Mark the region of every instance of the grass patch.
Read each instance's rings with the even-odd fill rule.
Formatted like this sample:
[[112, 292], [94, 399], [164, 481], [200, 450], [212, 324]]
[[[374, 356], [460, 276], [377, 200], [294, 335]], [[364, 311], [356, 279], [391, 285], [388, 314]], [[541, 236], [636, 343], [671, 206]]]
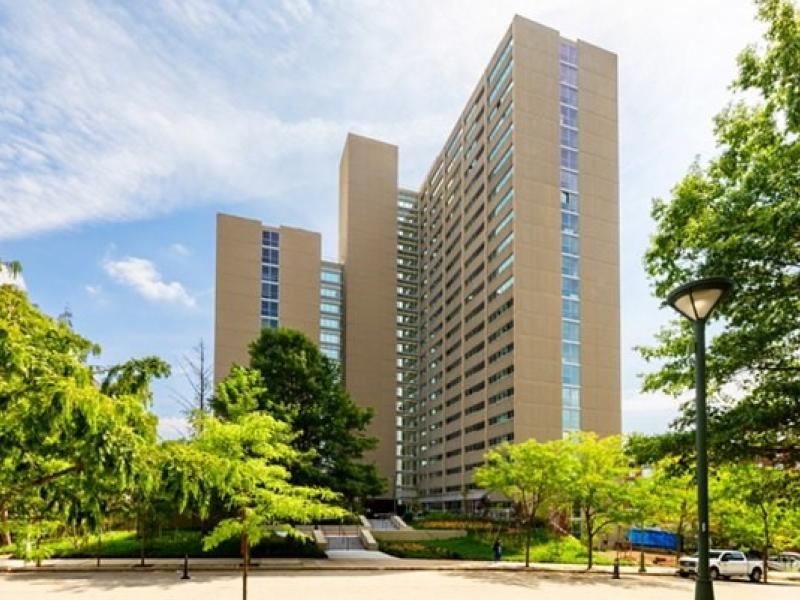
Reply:
[[[202, 550], [202, 532], [189, 530], [176, 530], [148, 540], [145, 552], [147, 558], [182, 558], [186, 553], [192, 558], [207, 558], [211, 557], [228, 558], [240, 556], [239, 539], [232, 539], [209, 551]], [[303, 537], [281, 537], [275, 536], [263, 540], [251, 549], [251, 557], [256, 558], [276, 557], [285, 558], [325, 558], [325, 554], [319, 550], [311, 540]], [[97, 556], [97, 537], [87, 538], [65, 538], [44, 542], [47, 556], [54, 558], [91, 558]], [[106, 532], [102, 537], [101, 558], [138, 558], [140, 554], [140, 544], [134, 531]], [[10, 554], [16, 558], [22, 558], [22, 549], [16, 546], [7, 546], [0, 549], [0, 554]]]
[[[495, 538], [490, 534], [472, 531], [463, 537], [441, 540], [427, 540], [415, 542], [380, 542], [380, 549], [389, 554], [403, 558], [480, 560], [493, 561], [492, 544]], [[575, 564], [585, 565], [588, 561], [588, 555], [584, 545], [570, 536], [551, 538], [537, 532], [536, 538], [532, 540], [530, 554], [531, 562], [548, 563]], [[502, 534], [503, 553], [502, 561], [523, 562], [525, 558], [524, 537], [519, 534]], [[594, 559], [595, 564], [602, 565], [612, 564], [612, 560], [596, 553]]]

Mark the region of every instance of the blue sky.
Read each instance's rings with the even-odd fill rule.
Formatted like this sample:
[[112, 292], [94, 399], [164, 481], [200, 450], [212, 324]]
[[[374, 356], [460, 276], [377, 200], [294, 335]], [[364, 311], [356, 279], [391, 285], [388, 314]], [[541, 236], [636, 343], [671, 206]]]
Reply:
[[[735, 56], [746, 44], [758, 41], [760, 29], [749, 0], [585, 0], [490, 1], [466, 0], [318, 0], [111, 2], [51, 2], [0, 0], [0, 258], [21, 260], [30, 297], [51, 315], [70, 307], [76, 329], [104, 347], [99, 362], [111, 364], [135, 355], [158, 354], [173, 363], [201, 339], [213, 343], [214, 217], [217, 210], [323, 232], [325, 256], [335, 257], [339, 152], [349, 130], [399, 145], [401, 185], [417, 188], [515, 12], [619, 54], [623, 383], [624, 430], [663, 431], [676, 412], [676, 399], [639, 394], [636, 374], [648, 368], [631, 348], [650, 341], [658, 325], [670, 317], [650, 295], [640, 260], [653, 227], [649, 215], [650, 198], [666, 195], [695, 157], [713, 155], [712, 117], [729, 99], [728, 85], [735, 73]], [[162, 417], [162, 435], [174, 436], [182, 427], [176, 394], [187, 393], [178, 374], [156, 387], [156, 410]]]

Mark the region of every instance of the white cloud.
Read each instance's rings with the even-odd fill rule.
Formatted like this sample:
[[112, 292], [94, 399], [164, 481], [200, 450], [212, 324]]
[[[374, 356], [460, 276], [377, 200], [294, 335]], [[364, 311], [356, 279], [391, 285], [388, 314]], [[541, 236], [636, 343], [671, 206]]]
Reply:
[[179, 282], [165, 282], [154, 263], [146, 259], [135, 257], [127, 257], [120, 260], [107, 259], [103, 263], [104, 270], [116, 281], [132, 288], [143, 297], [149, 300], [183, 305], [187, 307], [192, 307], [196, 306], [196, 301]]
[[16, 287], [21, 290], [26, 290], [26, 286], [25, 281], [21, 273], [13, 274], [10, 269], [0, 262], [0, 285], [10, 285]]
[[169, 248], [170, 253], [176, 256], [181, 257], [186, 257], [191, 255], [191, 251], [184, 244], [178, 243], [172, 243]]
[[102, 292], [102, 285], [97, 285], [88, 284], [84, 287], [88, 295], [94, 297], [99, 296]]

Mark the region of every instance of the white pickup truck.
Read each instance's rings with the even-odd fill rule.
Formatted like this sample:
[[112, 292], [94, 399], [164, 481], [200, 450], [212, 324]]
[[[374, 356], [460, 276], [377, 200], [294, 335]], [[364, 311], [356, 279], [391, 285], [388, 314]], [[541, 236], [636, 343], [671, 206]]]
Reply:
[[[743, 552], [732, 550], [709, 550], [709, 575], [712, 580], [720, 578], [729, 579], [733, 577], [747, 577], [753, 582], [759, 582], [763, 574], [761, 561], [748, 560]], [[682, 578], [697, 574], [697, 568], [698, 558], [696, 555], [680, 557], [678, 573]]]

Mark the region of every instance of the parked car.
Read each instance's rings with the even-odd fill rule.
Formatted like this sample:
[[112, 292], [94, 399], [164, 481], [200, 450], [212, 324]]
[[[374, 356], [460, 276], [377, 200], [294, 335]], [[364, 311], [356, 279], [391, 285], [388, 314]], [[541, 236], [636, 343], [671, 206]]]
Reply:
[[800, 570], [800, 553], [796, 552], [784, 552], [777, 555], [769, 557], [768, 562], [768, 568], [772, 570], [781, 571], [796, 571]]
[[[757, 582], [761, 580], [763, 573], [761, 561], [748, 560], [743, 552], [732, 550], [723, 550], [715, 549], [709, 551], [709, 574], [711, 579], [739, 577], [748, 577], [750, 581]], [[691, 556], [684, 556], [679, 559], [679, 565], [678, 574], [683, 577], [697, 574], [698, 558], [696, 554]]]

